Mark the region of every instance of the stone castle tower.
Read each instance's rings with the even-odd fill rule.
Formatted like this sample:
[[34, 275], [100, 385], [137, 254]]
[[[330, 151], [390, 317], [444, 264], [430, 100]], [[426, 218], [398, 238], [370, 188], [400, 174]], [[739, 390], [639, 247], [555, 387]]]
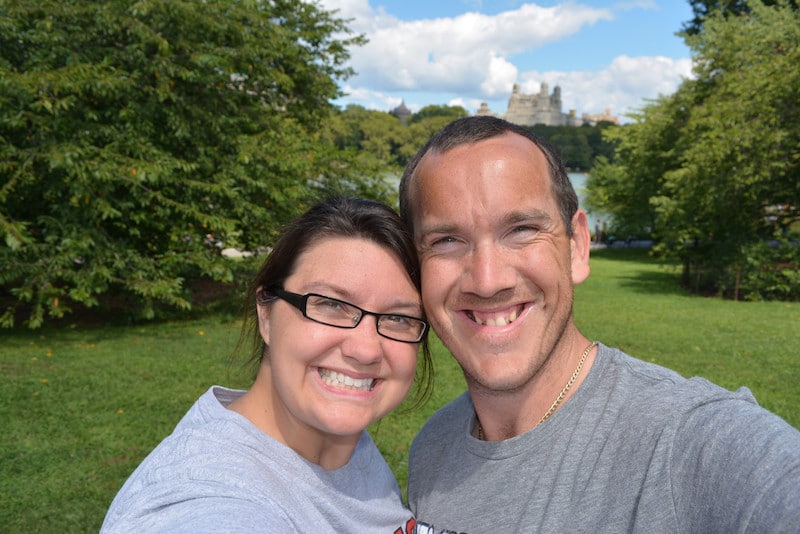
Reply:
[[538, 94], [524, 94], [520, 92], [519, 85], [515, 83], [509, 101], [505, 119], [516, 124], [525, 125], [543, 124], [553, 126], [580, 126], [582, 122], [576, 115], [573, 109], [568, 114], [562, 113], [561, 90], [559, 86], [555, 87], [551, 95], [548, 91], [548, 84], [543, 82]]
[[413, 113], [405, 106], [404, 100], [401, 100], [401, 104], [389, 112], [400, 120], [401, 124], [406, 124], [408, 119]]

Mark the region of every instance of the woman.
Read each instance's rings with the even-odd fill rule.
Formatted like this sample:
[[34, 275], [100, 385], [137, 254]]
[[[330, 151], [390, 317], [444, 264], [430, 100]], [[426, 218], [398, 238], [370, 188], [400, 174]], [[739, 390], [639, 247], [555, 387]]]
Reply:
[[411, 533], [416, 523], [402, 503], [398, 483], [365, 429], [400, 404], [410, 389], [416, 373], [418, 349], [422, 346], [423, 394], [428, 390], [430, 362], [426, 338], [428, 330], [419, 296], [420, 280], [414, 244], [394, 211], [376, 202], [338, 197], [314, 207], [292, 223], [278, 241], [250, 288], [248, 302], [253, 310], [244, 326], [250, 327], [258, 369], [253, 386], [247, 392], [212, 386], [194, 405], [172, 433], [143, 461], [112, 502], [102, 531], [351, 532]]

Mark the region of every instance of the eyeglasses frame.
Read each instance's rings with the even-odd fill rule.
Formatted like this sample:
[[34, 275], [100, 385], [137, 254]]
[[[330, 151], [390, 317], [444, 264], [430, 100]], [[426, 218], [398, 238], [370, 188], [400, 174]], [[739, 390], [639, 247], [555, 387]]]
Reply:
[[[257, 300], [259, 304], [266, 304], [277, 298], [283, 300], [300, 311], [304, 317], [316, 323], [337, 328], [350, 329], [355, 329], [367, 315], [376, 317], [376, 332], [383, 337], [395, 341], [406, 343], [419, 343], [424, 340], [430, 328], [429, 322], [421, 318], [399, 313], [380, 313], [369, 311], [349, 302], [317, 293], [300, 294], [288, 291], [276, 287], [269, 289], [264, 289], [260, 292]], [[341, 303], [356, 309], [361, 313], [358, 319], [352, 326], [330, 324], [308, 316], [307, 311], [307, 302], [310, 297], [319, 297]], [[388, 335], [378, 330], [383, 316], [401, 317], [422, 322], [424, 327], [417, 340], [409, 340], [399, 339]]]

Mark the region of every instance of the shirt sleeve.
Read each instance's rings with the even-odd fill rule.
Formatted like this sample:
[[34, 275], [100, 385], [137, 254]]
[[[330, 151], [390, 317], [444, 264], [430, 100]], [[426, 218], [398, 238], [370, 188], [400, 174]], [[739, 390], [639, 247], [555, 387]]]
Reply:
[[709, 400], [698, 405], [688, 412], [685, 419], [676, 429], [671, 470], [674, 502], [679, 520], [686, 520], [685, 531], [748, 532], [796, 532], [800, 521], [800, 433], [779, 417], [763, 409], [744, 395], [738, 399]]

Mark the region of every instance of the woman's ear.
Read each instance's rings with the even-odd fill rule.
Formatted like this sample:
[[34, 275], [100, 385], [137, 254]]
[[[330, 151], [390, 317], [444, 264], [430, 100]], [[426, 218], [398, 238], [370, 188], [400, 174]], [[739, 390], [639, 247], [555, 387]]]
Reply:
[[270, 323], [269, 318], [271, 309], [272, 301], [266, 299], [262, 299], [261, 296], [263, 289], [259, 288], [257, 292], [256, 304], [259, 329], [260, 334], [266, 345], [269, 346]]

